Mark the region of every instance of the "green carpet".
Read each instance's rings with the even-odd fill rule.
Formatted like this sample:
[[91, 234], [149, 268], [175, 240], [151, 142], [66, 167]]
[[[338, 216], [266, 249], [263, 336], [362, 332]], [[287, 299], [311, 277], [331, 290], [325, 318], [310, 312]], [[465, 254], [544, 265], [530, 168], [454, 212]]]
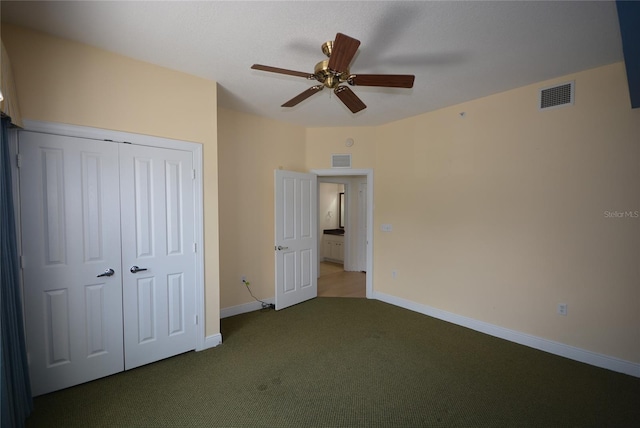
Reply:
[[640, 379], [597, 368], [515, 344], [374, 300], [339, 298], [318, 298], [281, 311], [260, 311], [222, 319], [223, 345], [201, 352], [191, 352], [113, 376], [36, 398], [34, 412], [27, 421], [27, 427], [91, 427], [100, 426], [145, 427], [169, 426], [232, 427], [558, 427], [632, 427], [640, 422]]

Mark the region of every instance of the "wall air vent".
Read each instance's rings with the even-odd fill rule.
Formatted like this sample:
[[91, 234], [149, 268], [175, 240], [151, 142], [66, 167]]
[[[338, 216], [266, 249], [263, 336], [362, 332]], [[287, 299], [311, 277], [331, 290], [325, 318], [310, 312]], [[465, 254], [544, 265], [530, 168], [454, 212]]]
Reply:
[[539, 110], [546, 110], [574, 104], [574, 90], [575, 82], [571, 81], [566, 83], [540, 89], [539, 94], [539, 105], [538, 103]]
[[351, 154], [332, 154], [331, 157], [331, 167], [334, 168], [351, 168]]

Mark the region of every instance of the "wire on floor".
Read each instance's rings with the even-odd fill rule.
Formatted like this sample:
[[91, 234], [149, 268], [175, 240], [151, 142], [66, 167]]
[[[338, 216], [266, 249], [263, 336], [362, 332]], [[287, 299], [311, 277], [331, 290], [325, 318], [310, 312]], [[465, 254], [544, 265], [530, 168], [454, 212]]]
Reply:
[[265, 309], [275, 309], [275, 305], [272, 303], [270, 303], [257, 299], [252, 292], [250, 286], [250, 282], [243, 280], [243, 282], [245, 285], [251, 296], [257, 301], [261, 303], [263, 311]]

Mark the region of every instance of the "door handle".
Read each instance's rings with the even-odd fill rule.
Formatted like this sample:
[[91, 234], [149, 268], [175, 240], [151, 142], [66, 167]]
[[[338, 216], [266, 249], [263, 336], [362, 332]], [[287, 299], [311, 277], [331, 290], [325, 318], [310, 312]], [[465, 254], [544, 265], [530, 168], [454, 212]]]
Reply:
[[114, 275], [115, 271], [113, 269], [109, 268], [102, 273], [96, 276], [99, 277], [109, 277], [113, 275]]
[[147, 269], [145, 268], [139, 268], [139, 267], [134, 265], [130, 268], [130, 272], [135, 274], [136, 273], [142, 271], [147, 271]]
[[289, 247], [282, 246], [278, 246], [275, 248], [279, 251], [285, 250], [289, 248]]

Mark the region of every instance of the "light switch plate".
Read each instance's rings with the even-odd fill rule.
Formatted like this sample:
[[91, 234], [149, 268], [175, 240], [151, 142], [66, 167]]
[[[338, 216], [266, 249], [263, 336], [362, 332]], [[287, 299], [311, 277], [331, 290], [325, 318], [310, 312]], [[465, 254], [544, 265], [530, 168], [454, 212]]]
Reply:
[[392, 225], [390, 224], [382, 224], [381, 226], [381, 230], [384, 232], [391, 232], [392, 230]]

